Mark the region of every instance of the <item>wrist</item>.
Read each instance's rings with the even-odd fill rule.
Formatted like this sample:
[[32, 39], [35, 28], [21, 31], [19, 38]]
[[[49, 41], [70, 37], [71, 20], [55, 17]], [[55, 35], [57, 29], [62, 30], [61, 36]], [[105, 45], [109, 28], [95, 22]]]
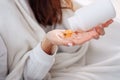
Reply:
[[52, 53], [54, 45], [55, 46], [51, 41], [46, 38], [42, 41], [41, 47], [43, 50], [44, 51], [49, 55], [50, 55], [54, 54]]

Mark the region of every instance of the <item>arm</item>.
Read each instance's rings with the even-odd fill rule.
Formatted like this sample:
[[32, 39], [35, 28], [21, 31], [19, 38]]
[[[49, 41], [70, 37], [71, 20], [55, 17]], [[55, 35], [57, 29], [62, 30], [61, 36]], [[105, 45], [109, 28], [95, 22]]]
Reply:
[[[48, 47], [52, 47], [51, 44], [49, 44], [45, 45], [47, 44], [43, 44], [47, 42], [46, 41], [42, 44], [44, 45], [42, 47], [41, 44], [38, 44], [31, 52], [29, 56], [29, 60], [28, 58], [27, 63], [24, 70], [24, 79], [27, 80], [42, 80], [46, 75], [48, 73], [54, 62], [54, 56], [57, 50], [58, 49], [54, 47], [53, 51], [52, 49], [49, 50], [43, 47], [46, 45]], [[50, 53], [54, 55], [52, 55], [48, 54]], [[52, 52], [49, 52], [50, 51]]]
[[[76, 33], [72, 35], [69, 39], [65, 39], [63, 34], [64, 30], [53, 30], [47, 33], [46, 37], [47, 38], [43, 41], [42, 46], [41, 48], [41, 44], [40, 44], [31, 51], [29, 58], [27, 62], [27, 65], [25, 66], [24, 75], [26, 75], [28, 76], [25, 76], [25, 80], [30, 80], [43, 79], [50, 69], [54, 62], [54, 55], [50, 55], [56, 53], [57, 49], [54, 48], [54, 45], [63, 45], [67, 46], [69, 44], [67, 43], [72, 43], [74, 45], [81, 45], [86, 42], [92, 39], [96, 36], [104, 35], [102, 34], [104, 33], [102, 29], [98, 29], [101, 28], [100, 26], [97, 27], [99, 27], [96, 31], [94, 30], [87, 31], [85, 32], [81, 32], [80, 30], [75, 32]], [[101, 27], [105, 27], [112, 23], [112, 20], [111, 20], [107, 22], [102, 25], [103, 26]]]
[[5, 45], [0, 35], [0, 80], [5, 80], [7, 73], [7, 50]]

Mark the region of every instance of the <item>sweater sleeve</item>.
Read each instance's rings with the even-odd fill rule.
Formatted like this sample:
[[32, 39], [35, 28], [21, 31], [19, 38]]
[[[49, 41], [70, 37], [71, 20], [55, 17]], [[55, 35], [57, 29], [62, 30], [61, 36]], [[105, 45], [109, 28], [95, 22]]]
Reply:
[[7, 73], [7, 50], [5, 45], [0, 35], [0, 80], [5, 80]]
[[29, 55], [29, 59], [28, 57], [27, 63], [24, 69], [24, 79], [27, 80], [42, 80], [44, 78], [51, 68], [55, 60], [54, 56], [55, 56], [57, 49], [57, 48], [56, 46], [53, 50], [53, 55], [50, 55], [46, 54], [41, 48], [39, 43], [31, 52]]

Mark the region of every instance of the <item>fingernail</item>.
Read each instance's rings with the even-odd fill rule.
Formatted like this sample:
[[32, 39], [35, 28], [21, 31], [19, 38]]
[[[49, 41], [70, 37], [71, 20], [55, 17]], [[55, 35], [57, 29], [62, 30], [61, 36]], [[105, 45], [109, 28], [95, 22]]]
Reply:
[[114, 20], [110, 20], [109, 23], [112, 23], [113, 21]]
[[69, 46], [67, 47], [70, 47], [74, 45], [71, 43], [66, 44]]

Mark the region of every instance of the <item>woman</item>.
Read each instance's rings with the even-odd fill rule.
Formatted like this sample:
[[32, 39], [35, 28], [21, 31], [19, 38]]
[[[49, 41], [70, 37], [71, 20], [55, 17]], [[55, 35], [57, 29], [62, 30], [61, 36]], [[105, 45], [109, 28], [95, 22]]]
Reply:
[[[0, 17], [0, 52], [0, 80], [43, 80], [41, 79], [50, 80], [68, 80], [69, 78], [72, 80], [88, 79], [88, 77], [82, 76], [82, 73], [80, 77], [76, 74], [76, 70], [85, 65], [83, 60], [85, 60], [83, 56], [86, 52], [88, 48], [88, 44], [89, 45], [87, 41], [89, 41], [92, 39], [98, 39], [100, 35], [104, 35], [104, 29], [103, 27], [106, 27], [113, 22], [110, 20], [102, 24], [102, 28], [100, 25], [99, 25], [88, 31], [76, 30], [78, 34], [74, 34], [71, 38], [65, 39], [63, 33], [65, 29], [69, 29], [69, 24], [68, 26], [67, 20], [69, 17], [73, 15], [75, 9], [81, 7], [77, 4], [72, 4], [70, 0], [10, 0], [1, 0], [0, 2], [1, 6], [0, 11], [1, 16]], [[76, 75], [73, 76], [70, 74], [70, 72]], [[66, 46], [74, 46], [72, 47], [64, 47]], [[79, 37], [83, 37], [80, 40]], [[71, 69], [75, 67], [77, 69]], [[78, 62], [80, 63], [78, 66]], [[68, 74], [64, 73], [68, 72]], [[55, 59], [56, 56], [56, 61]]]

